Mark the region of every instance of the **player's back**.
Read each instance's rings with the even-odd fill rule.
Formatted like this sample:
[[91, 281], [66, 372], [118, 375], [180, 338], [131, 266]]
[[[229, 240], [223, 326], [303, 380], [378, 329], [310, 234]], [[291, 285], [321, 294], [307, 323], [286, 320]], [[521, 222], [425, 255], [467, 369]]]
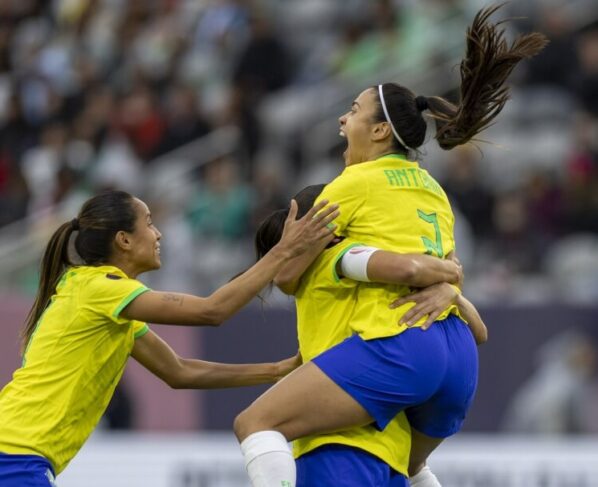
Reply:
[[[443, 257], [454, 249], [454, 239], [453, 234], [454, 218], [447, 196], [438, 183], [424, 170], [417, 163], [396, 155], [388, 155], [376, 160], [353, 165], [346, 168], [341, 175], [325, 188], [321, 197], [339, 204], [341, 215], [336, 221], [339, 234], [366, 244], [401, 253], [420, 253]], [[396, 327], [400, 316], [408, 310], [410, 305], [406, 305], [396, 310], [388, 309], [389, 302], [409, 291], [407, 287], [369, 283], [361, 283], [358, 292], [358, 305], [352, 318], [352, 329], [366, 338], [390, 336], [404, 331], [405, 327]], [[444, 317], [454, 308], [449, 308], [440, 317]]]

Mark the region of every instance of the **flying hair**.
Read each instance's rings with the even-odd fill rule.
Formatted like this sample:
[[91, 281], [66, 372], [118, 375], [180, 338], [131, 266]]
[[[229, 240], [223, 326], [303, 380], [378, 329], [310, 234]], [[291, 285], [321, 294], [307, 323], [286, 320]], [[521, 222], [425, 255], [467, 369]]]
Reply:
[[441, 148], [449, 150], [459, 145], [465, 144], [490, 125], [503, 108], [510, 95], [507, 80], [515, 67], [520, 61], [537, 55], [547, 44], [548, 40], [543, 34], [535, 32], [520, 35], [509, 45], [505, 35], [505, 29], [501, 27], [507, 20], [492, 24], [489, 19], [494, 13], [505, 5], [504, 3], [479, 10], [466, 34], [466, 54], [460, 65], [461, 82], [460, 91], [460, 103], [456, 106], [439, 97], [431, 97], [427, 98], [431, 116], [436, 119], [437, 129], [436, 138]]

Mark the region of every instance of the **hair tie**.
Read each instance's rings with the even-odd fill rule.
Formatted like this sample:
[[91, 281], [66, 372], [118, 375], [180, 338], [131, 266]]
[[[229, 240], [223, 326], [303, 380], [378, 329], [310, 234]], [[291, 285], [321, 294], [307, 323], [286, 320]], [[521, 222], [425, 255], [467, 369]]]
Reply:
[[79, 222], [78, 218], [73, 218], [70, 223], [72, 232], [73, 231], [78, 231], [79, 229]]
[[427, 97], [423, 96], [417, 96], [415, 99], [415, 103], [417, 108], [421, 113], [429, 108], [428, 100]]

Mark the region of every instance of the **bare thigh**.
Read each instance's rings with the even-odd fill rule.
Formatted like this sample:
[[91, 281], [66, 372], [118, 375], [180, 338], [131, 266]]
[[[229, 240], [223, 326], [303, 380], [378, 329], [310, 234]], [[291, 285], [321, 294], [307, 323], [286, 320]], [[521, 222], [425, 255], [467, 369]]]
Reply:
[[424, 467], [429, 456], [444, 440], [444, 438], [437, 438], [431, 437], [419, 432], [412, 428], [412, 443], [410, 455], [409, 472], [410, 477], [415, 475]]
[[235, 419], [234, 430], [239, 441], [243, 441], [247, 436], [258, 431], [269, 430], [280, 431], [289, 441], [311, 434], [331, 432], [368, 424], [374, 421], [364, 408], [317, 367], [314, 363], [308, 362], [297, 369], [262, 395]]

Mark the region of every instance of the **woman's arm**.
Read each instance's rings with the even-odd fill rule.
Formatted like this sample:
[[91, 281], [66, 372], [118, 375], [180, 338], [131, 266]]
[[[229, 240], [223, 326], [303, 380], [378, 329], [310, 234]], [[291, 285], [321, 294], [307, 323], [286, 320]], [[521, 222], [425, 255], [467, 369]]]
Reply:
[[456, 303], [462, 316], [468, 324], [474, 336], [475, 340], [478, 345], [487, 342], [488, 338], [488, 331], [486, 326], [479, 313], [473, 304], [461, 294], [458, 294]]
[[208, 297], [204, 298], [185, 294], [148, 291], [135, 298], [121, 313], [124, 318], [146, 322], [182, 325], [218, 325], [234, 314], [260, 292], [291, 259], [316, 246], [331, 239], [334, 225], [326, 226], [338, 216], [337, 205], [331, 205], [324, 209], [325, 202], [320, 203], [311, 209], [303, 218], [296, 220], [297, 206], [293, 200], [281, 239], [277, 245], [253, 266], [235, 279], [220, 288]]
[[345, 254], [337, 265], [337, 273], [342, 276], [364, 281], [393, 284], [402, 284], [412, 287], [424, 287], [441, 282], [456, 283], [460, 281], [462, 272], [461, 266], [452, 260], [445, 260], [426, 255], [416, 254], [403, 254], [377, 249], [373, 247], [354, 247]]
[[288, 295], [294, 295], [300, 283], [301, 277], [306, 270], [314, 261], [321, 252], [325, 249], [328, 242], [323, 242], [318, 245], [315, 245], [303, 254], [293, 259], [289, 262], [278, 272], [273, 281], [276, 286], [284, 293]]
[[204, 389], [236, 387], [272, 383], [277, 381], [302, 364], [300, 355], [275, 363], [249, 364], [228, 364], [181, 358], [173, 350], [170, 346], [151, 330], [141, 338], [136, 339], [132, 354], [133, 358], [155, 375], [161, 379], [171, 387], [177, 389]]

